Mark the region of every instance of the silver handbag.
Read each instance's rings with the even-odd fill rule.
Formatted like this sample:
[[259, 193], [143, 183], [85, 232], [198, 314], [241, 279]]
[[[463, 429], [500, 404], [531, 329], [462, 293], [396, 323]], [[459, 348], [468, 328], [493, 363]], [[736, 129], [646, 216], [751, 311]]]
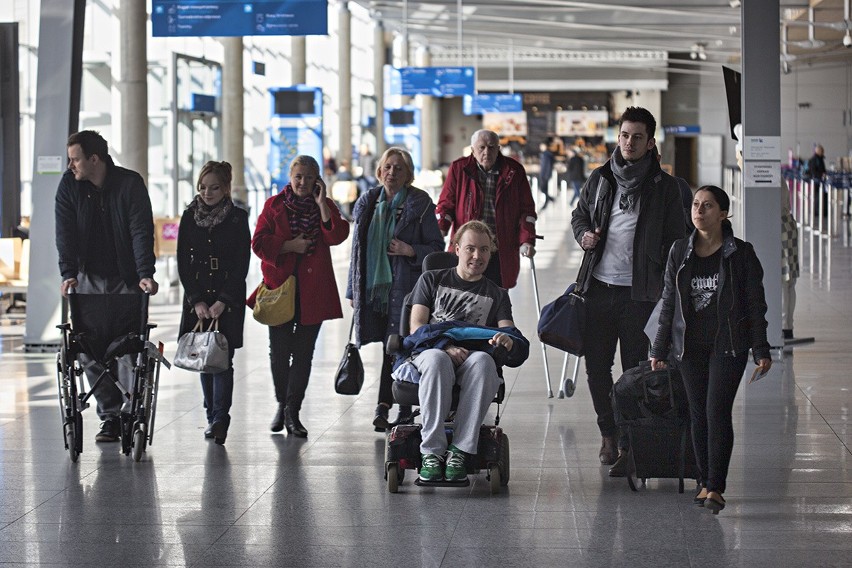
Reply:
[[202, 331], [202, 323], [200, 319], [193, 330], [182, 335], [179, 339], [176, 353], [174, 359], [173, 364], [179, 368], [191, 371], [214, 374], [226, 371], [229, 367], [229, 348], [227, 339], [224, 334], [218, 331], [218, 318], [212, 320], [206, 331]]

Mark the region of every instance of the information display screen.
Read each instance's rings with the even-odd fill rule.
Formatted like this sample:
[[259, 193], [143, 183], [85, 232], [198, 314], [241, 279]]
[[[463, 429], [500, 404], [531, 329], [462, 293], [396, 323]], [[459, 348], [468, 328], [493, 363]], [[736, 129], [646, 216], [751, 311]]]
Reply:
[[327, 35], [328, 31], [327, 14], [327, 0], [152, 0], [152, 28], [154, 37], [245, 36]]
[[480, 115], [489, 112], [519, 112], [523, 110], [522, 94], [512, 93], [489, 93], [487, 94], [465, 95], [463, 99], [463, 113], [466, 115]]

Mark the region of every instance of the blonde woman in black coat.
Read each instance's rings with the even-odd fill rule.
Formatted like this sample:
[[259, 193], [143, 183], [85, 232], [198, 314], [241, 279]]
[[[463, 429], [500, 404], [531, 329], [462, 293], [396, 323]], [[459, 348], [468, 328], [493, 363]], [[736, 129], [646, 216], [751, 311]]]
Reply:
[[183, 308], [179, 336], [191, 330], [200, 319], [205, 328], [213, 320], [218, 319], [220, 331], [227, 337], [229, 348], [229, 369], [215, 374], [201, 373], [201, 381], [207, 417], [207, 427], [204, 432], [205, 438], [213, 438], [217, 444], [224, 444], [228, 431], [233, 389], [233, 358], [235, 349], [242, 346], [245, 311], [246, 281], [251, 251], [251, 238], [246, 211], [234, 205], [231, 196], [232, 169], [230, 163], [209, 161], [202, 167], [197, 184], [197, 195], [181, 217], [178, 240], [178, 268], [181, 284], [184, 289]]

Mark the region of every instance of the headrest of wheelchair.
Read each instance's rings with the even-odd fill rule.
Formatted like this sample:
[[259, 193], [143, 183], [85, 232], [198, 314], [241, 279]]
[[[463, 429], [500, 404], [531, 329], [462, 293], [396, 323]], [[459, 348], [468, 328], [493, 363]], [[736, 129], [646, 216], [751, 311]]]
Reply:
[[422, 268], [424, 271], [441, 269], [453, 268], [457, 266], [458, 262], [458, 258], [455, 253], [444, 251], [437, 251], [428, 254], [423, 261]]

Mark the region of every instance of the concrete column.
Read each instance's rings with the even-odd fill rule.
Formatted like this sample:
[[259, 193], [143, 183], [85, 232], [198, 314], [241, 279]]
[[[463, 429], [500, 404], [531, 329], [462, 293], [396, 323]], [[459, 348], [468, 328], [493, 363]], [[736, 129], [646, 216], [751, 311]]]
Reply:
[[743, 65], [742, 86], [744, 177], [744, 238], [753, 244], [764, 270], [764, 287], [767, 301], [768, 341], [772, 346], [782, 346], [781, 319], [781, 215], [779, 193], [780, 189], [780, 84], [779, 51], [780, 33], [777, 20], [766, 15], [779, 13], [779, 0], [764, 0], [760, 2], [742, 2], [742, 41]]
[[223, 154], [221, 158], [231, 164], [233, 172], [232, 187], [232, 198], [247, 204], [248, 198], [244, 172], [245, 168], [244, 159], [244, 49], [242, 37], [227, 37], [221, 39], [224, 49], [224, 62], [222, 68], [222, 126]]
[[291, 48], [290, 52], [291, 70], [291, 85], [306, 84], [306, 36], [291, 36]]
[[374, 86], [374, 91], [376, 99], [377, 114], [375, 126], [376, 130], [376, 156], [380, 157], [386, 148], [384, 133], [384, 110], [385, 106], [384, 93], [385, 89], [384, 80], [384, 65], [387, 64], [387, 46], [385, 32], [384, 28], [380, 21], [377, 21], [374, 28], [374, 64], [373, 68]]
[[[416, 96], [421, 112], [421, 163], [423, 169], [434, 169], [437, 152], [438, 123], [435, 110], [436, 106], [436, 102], [432, 96], [424, 95]], [[420, 46], [416, 52], [416, 65], [420, 67], [426, 67], [431, 66], [431, 54], [427, 46]]]
[[118, 121], [113, 123], [112, 133], [110, 142], [116, 153], [114, 157], [121, 165], [139, 173], [147, 185], [148, 167], [149, 126], [147, 84], [147, 41], [146, 28], [147, 16], [145, 3], [134, 0], [120, 0], [117, 11], [121, 40], [114, 43], [116, 52], [113, 57], [113, 117], [119, 117]]
[[344, 1], [339, 4], [338, 18], [338, 47], [339, 63], [338, 67], [339, 95], [338, 103], [339, 111], [339, 122], [338, 126], [339, 138], [338, 164], [346, 163], [351, 169], [352, 163], [352, 105], [351, 82], [351, 14], [348, 7], [348, 2]]
[[[407, 34], [404, 34], [397, 37], [393, 43], [393, 52], [394, 66], [399, 67], [409, 66], [409, 52], [410, 48]], [[396, 98], [397, 99], [396, 104], [391, 105], [395, 107], [401, 107], [411, 104], [411, 97], [398, 95]]]

